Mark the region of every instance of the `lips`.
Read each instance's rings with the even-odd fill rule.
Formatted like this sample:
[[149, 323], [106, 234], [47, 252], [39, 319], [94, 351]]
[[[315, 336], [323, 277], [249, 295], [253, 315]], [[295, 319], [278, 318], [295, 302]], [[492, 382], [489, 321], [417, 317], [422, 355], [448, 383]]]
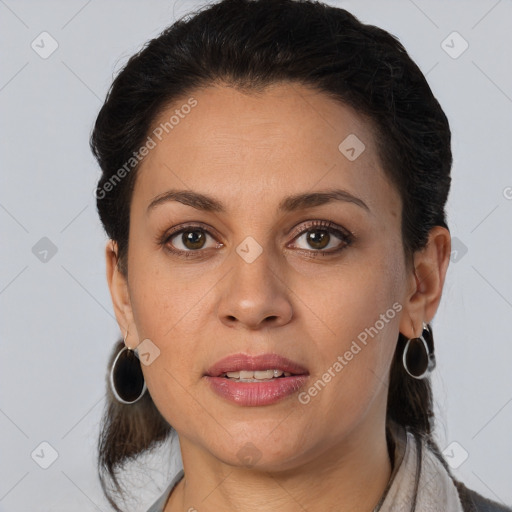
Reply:
[[205, 376], [214, 377], [218, 377], [228, 372], [235, 372], [244, 370], [261, 371], [275, 369], [290, 373], [293, 375], [308, 375], [308, 370], [299, 364], [283, 356], [273, 353], [269, 353], [256, 356], [251, 356], [240, 353], [228, 356], [218, 361], [205, 372]]

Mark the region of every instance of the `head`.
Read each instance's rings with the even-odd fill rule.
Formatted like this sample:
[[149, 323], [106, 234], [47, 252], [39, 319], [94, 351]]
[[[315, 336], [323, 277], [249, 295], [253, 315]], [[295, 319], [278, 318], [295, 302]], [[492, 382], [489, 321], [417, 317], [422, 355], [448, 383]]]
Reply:
[[[431, 435], [433, 412], [429, 380], [410, 379], [400, 363], [405, 340], [421, 335], [422, 322], [431, 322], [439, 303], [451, 246], [445, 214], [452, 162], [448, 121], [417, 66], [397, 39], [378, 27], [363, 24], [347, 11], [318, 3], [287, 0], [224, 0], [172, 25], [130, 59], [114, 81], [95, 124], [90, 144], [103, 172], [97, 188], [97, 209], [109, 238], [106, 250], [108, 280], [118, 324], [131, 348], [148, 338], [160, 353], [143, 371], [149, 392], [134, 405], [119, 404], [110, 396], [100, 440], [100, 466], [116, 481], [115, 469], [176, 431], [182, 440], [231, 465], [241, 464], [239, 451], [250, 442], [258, 450], [262, 469], [290, 469], [322, 452], [337, 455], [366, 438], [392, 420], [425, 437]], [[204, 375], [218, 359], [240, 352], [252, 355], [273, 351], [306, 367], [310, 381], [301, 394], [265, 407], [240, 407], [212, 394]], [[121, 346], [117, 342], [110, 363]]]

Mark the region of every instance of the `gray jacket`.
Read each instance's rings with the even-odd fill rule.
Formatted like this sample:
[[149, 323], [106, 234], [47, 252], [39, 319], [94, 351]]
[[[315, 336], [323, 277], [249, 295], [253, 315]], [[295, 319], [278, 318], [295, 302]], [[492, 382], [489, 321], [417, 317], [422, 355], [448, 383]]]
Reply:
[[482, 496], [474, 491], [469, 489], [461, 482], [454, 480], [455, 485], [456, 485], [463, 508], [465, 512], [512, 512], [512, 508], [499, 504]]

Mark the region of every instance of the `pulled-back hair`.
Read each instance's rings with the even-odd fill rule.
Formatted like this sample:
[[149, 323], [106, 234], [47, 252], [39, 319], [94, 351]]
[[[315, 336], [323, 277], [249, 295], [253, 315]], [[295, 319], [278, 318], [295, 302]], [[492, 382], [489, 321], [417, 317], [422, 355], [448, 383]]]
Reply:
[[[286, 82], [309, 86], [352, 108], [367, 121], [374, 135], [383, 170], [400, 194], [402, 205], [401, 231], [407, 270], [413, 269], [413, 254], [426, 246], [430, 229], [439, 225], [446, 228], [445, 207], [449, 191], [452, 160], [449, 123], [424, 76], [397, 38], [380, 28], [362, 23], [346, 10], [313, 1], [289, 0], [224, 0], [205, 6], [177, 21], [132, 56], [114, 80], [97, 118], [90, 140], [91, 148], [102, 170], [97, 191], [97, 208], [107, 235], [118, 243], [118, 267], [126, 276], [130, 206], [138, 165], [127, 171], [126, 164], [147, 139], [156, 118], [165, 110], [194, 91], [212, 85], [226, 85], [247, 92], [263, 91], [266, 86]], [[148, 393], [132, 406], [117, 402], [107, 386], [108, 397], [100, 433], [98, 467], [103, 490], [116, 510], [120, 510], [107, 489], [105, 478], [109, 478], [121, 493], [116, 476], [124, 464], [170, 436], [173, 429], [160, 414]], [[430, 381], [411, 379], [404, 370], [400, 359], [406, 339], [400, 332], [390, 374], [386, 421], [395, 421], [423, 438], [438, 452], [432, 437], [433, 407]], [[113, 349], [108, 368], [124, 342], [119, 339]], [[124, 166], [123, 179], [113, 181]]]

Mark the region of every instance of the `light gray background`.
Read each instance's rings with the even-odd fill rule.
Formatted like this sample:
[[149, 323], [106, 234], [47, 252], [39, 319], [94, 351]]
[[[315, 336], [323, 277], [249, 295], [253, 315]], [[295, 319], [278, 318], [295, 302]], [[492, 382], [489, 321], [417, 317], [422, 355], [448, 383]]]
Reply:
[[[0, 405], [0, 511], [16, 512], [27, 511], [111, 510], [102, 496], [95, 470], [95, 446], [104, 397], [106, 361], [118, 333], [105, 278], [104, 247], [106, 239], [96, 213], [93, 191], [100, 173], [87, 145], [93, 122], [114, 74], [132, 53], [177, 17], [200, 5], [196, 2], [136, 1], [26, 1], [0, 0], [0, 30], [2, 61], [0, 83], [2, 171], [0, 193], [0, 217], [2, 236], [0, 287], [1, 312]], [[512, 262], [512, 70], [510, 52], [512, 45], [512, 5], [510, 0], [494, 1], [360, 0], [328, 3], [349, 9], [364, 22], [374, 24], [396, 34], [425, 74], [450, 121], [453, 135], [453, 183], [448, 205], [448, 220], [457, 253], [453, 253], [441, 305], [433, 323], [439, 366], [433, 378], [437, 412], [437, 438], [442, 449], [455, 442], [447, 451], [455, 466], [463, 462], [454, 473], [474, 489], [498, 501], [512, 504], [512, 379], [511, 374]], [[143, 510], [160, 494], [180, 463], [167, 467], [168, 452], [162, 450], [155, 455], [155, 471], [140, 470], [133, 485], [140, 487], [141, 502], [130, 510]], [[30, 46], [46, 30], [60, 45], [52, 55], [43, 60]], [[33, 248], [45, 236], [58, 250], [45, 261]], [[47, 441], [59, 456], [46, 470], [36, 463], [51, 462], [51, 448], [39, 445]], [[470, 46], [457, 59], [447, 54], [460, 52], [463, 42], [452, 34], [456, 30]]]

